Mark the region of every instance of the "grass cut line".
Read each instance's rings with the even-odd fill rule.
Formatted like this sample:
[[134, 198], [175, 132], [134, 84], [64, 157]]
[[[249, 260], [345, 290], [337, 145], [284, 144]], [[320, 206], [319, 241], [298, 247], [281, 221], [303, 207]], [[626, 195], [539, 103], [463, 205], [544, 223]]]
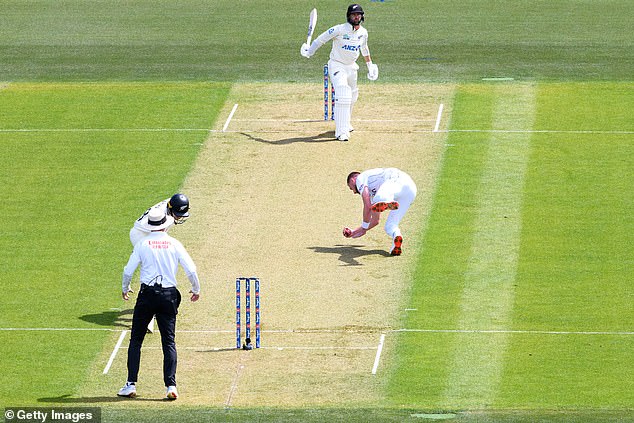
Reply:
[[[478, 192], [478, 207], [471, 246], [471, 257], [466, 272], [460, 307], [459, 328], [478, 327], [505, 330], [511, 323], [511, 314], [514, 301], [514, 284], [518, 261], [521, 229], [521, 210], [524, 182], [530, 151], [530, 134], [491, 133], [486, 161]], [[453, 362], [445, 395], [451, 404], [469, 398], [469, 407], [486, 407], [493, 404], [502, 378], [504, 357], [508, 342], [508, 335], [502, 332], [500, 336], [471, 338], [464, 336], [458, 336], [453, 348]], [[491, 124], [494, 129], [506, 126], [532, 127], [535, 114], [535, 87], [531, 85], [521, 85], [512, 90], [495, 87], [493, 93], [496, 99]]]
[[103, 371], [103, 374], [107, 374], [114, 361], [115, 358], [128, 331], [127, 330], [123, 330], [117, 342]]
[[237, 109], [238, 105], [236, 102], [233, 107], [223, 127], [222, 132], [226, 132], [227, 129]]

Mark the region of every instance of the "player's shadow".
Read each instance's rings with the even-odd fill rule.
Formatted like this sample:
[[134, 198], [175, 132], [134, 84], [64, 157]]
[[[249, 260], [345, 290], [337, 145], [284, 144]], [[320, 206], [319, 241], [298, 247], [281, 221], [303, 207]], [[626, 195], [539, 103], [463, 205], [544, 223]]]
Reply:
[[312, 143], [335, 142], [340, 142], [334, 136], [334, 131], [328, 131], [313, 136], [288, 138], [279, 140], [267, 140], [263, 138], [257, 137], [247, 133], [242, 133], [240, 134], [254, 141], [271, 145], [287, 145], [297, 143]]
[[38, 403], [57, 404], [77, 404], [108, 403], [127, 401], [164, 402], [169, 400], [163, 398], [146, 398], [137, 396], [133, 399], [124, 397], [119, 397], [114, 394], [110, 396], [82, 397], [73, 397], [69, 394], [68, 394], [57, 397], [48, 397], [38, 398]]
[[127, 328], [131, 327], [133, 309], [126, 309], [128, 310], [115, 311], [117, 310], [109, 311], [105, 311], [100, 313], [83, 315], [79, 317], [80, 320], [102, 326], [111, 327], [123, 327]]
[[338, 260], [343, 262], [348, 266], [358, 266], [363, 265], [356, 260], [362, 256], [374, 255], [378, 255], [387, 257], [391, 256], [388, 251], [376, 249], [372, 250], [361, 249], [362, 245], [337, 245], [333, 247], [307, 247], [318, 253], [335, 254], [339, 255]]

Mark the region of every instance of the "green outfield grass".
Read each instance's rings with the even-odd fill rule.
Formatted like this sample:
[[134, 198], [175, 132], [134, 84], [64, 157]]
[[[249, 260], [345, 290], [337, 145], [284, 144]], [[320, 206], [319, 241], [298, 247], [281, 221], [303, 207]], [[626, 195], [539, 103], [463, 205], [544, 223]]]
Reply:
[[[299, 56], [299, 48], [305, 37], [309, 10], [316, 5], [319, 10], [318, 33], [344, 21], [346, 4], [333, 0], [314, 2], [287, 0], [272, 2], [212, 0], [168, 0], [124, 2], [105, 0], [94, 1], [70, 0], [53, 5], [47, 0], [25, 1], [9, 0], [4, 2], [0, 23], [0, 80], [71, 80], [130, 80], [305, 81], [319, 78], [318, 64], [327, 61], [329, 50], [323, 47], [310, 61]], [[630, 28], [634, 4], [624, 0], [489, 1], [390, 0], [383, 2], [363, 2], [372, 54], [381, 71], [381, 82], [461, 81], [500, 76], [528, 79], [601, 80], [630, 80], [634, 64], [634, 37]]]
[[[630, 271], [634, 249], [631, 191], [634, 165], [633, 122], [628, 111], [634, 101], [631, 83], [601, 84], [540, 84], [526, 89], [534, 91], [535, 106], [522, 101], [514, 104], [519, 116], [534, 114], [532, 128], [523, 127], [506, 108], [504, 112], [495, 106], [518, 90], [516, 84], [505, 86], [484, 84], [462, 86], [455, 100], [451, 130], [476, 130], [480, 132], [450, 132], [440, 184], [408, 308], [413, 308], [404, 321], [404, 328], [431, 330], [431, 332], [399, 334], [399, 364], [391, 381], [392, 398], [399, 405], [423, 404], [431, 409], [462, 409], [487, 408], [544, 410], [555, 409], [573, 410], [622, 409], [622, 419], [632, 418], [634, 368], [629, 358], [634, 345], [631, 278]], [[492, 159], [507, 141], [513, 144], [513, 152]], [[491, 173], [506, 188], [490, 193]], [[491, 130], [531, 130], [536, 132], [499, 134]], [[514, 331], [518, 333], [470, 333], [485, 330]], [[524, 159], [517, 156], [525, 142]], [[512, 189], [521, 189], [513, 200]], [[504, 174], [505, 161], [512, 162]], [[450, 386], [452, 381], [462, 384], [458, 387]], [[464, 329], [467, 333], [446, 332]]]
[[[317, 409], [170, 407], [126, 407], [109, 398], [90, 398], [78, 404], [76, 397], [111, 333], [130, 324], [116, 290], [130, 247], [127, 236], [131, 221], [147, 207], [177, 191], [188, 174], [235, 81], [320, 82], [321, 64], [327, 60], [329, 48], [322, 48], [311, 61], [299, 56], [311, 2], [149, 1], [60, 1], [3, 1], [0, 17], [0, 148], [4, 227], [0, 234], [0, 248], [4, 253], [0, 328], [73, 328], [87, 331], [0, 331], [0, 406], [103, 406], [104, 421], [227, 421], [422, 421], [445, 417], [457, 422], [634, 422], [634, 322], [631, 268], [634, 255], [633, 151], [634, 67], [633, 2], [612, 0], [572, 0], [523, 2], [390, 0], [364, 3], [371, 50], [381, 73], [379, 83], [449, 81], [459, 84], [449, 119], [443, 166], [406, 308], [401, 327], [425, 332], [397, 332], [383, 362], [389, 379], [384, 401], [369, 410], [336, 405]], [[320, 1], [318, 32], [344, 20], [345, 3]], [[516, 82], [480, 83], [486, 77], [513, 77]]]
[[24, 84], [14, 84], [0, 92], [0, 154], [3, 158], [2, 185], [8, 200], [2, 210], [9, 224], [1, 233], [0, 246], [7, 256], [2, 277], [4, 293], [0, 321], [1, 328], [84, 328], [98, 331], [20, 332], [0, 331], [0, 354], [5, 358], [0, 363], [0, 371], [10, 383], [4, 383], [0, 389], [3, 404], [32, 403], [40, 398], [75, 392], [107, 335], [102, 329], [115, 327], [121, 305], [113, 291], [113, 282], [119, 280], [131, 247], [126, 235], [130, 225], [147, 207], [177, 191], [202, 144], [228, 91], [228, 85], [207, 83], [149, 84]]

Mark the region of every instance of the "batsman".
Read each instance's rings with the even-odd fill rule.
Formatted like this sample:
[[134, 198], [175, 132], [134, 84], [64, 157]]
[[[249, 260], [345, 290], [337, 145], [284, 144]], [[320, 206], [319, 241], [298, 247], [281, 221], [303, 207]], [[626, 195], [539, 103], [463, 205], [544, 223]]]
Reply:
[[359, 67], [356, 62], [361, 52], [368, 68], [367, 78], [373, 81], [378, 79], [378, 66], [372, 63], [367, 42], [369, 32], [360, 25], [364, 20], [364, 12], [360, 4], [352, 4], [348, 7], [346, 16], [347, 23], [336, 25], [319, 35], [313, 42], [309, 43], [311, 35], [310, 31], [314, 28], [312, 16], [309, 28], [309, 36], [307, 42], [302, 45], [300, 52], [303, 57], [310, 58], [324, 44], [332, 40], [332, 48], [328, 64], [329, 78], [335, 90], [335, 108], [334, 112], [335, 128], [335, 137], [341, 141], [348, 141], [353, 130], [351, 123], [351, 118], [353, 107], [358, 98], [357, 75]]

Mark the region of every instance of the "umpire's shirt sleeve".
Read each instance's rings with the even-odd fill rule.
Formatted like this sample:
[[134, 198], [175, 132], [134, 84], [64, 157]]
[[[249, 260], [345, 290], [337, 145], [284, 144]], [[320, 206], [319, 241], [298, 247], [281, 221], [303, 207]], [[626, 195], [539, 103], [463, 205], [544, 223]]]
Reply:
[[130, 257], [128, 262], [124, 268], [123, 272], [122, 285], [122, 292], [126, 293], [130, 291], [131, 280], [136, 269], [141, 262], [140, 257], [138, 253], [137, 248], [135, 247]]
[[196, 266], [190, 256], [180, 242], [175, 240], [175, 244], [177, 253], [178, 261], [181, 265], [185, 271], [188, 278], [192, 286], [192, 290], [191, 290], [193, 294], [200, 294], [200, 285], [198, 276]]

